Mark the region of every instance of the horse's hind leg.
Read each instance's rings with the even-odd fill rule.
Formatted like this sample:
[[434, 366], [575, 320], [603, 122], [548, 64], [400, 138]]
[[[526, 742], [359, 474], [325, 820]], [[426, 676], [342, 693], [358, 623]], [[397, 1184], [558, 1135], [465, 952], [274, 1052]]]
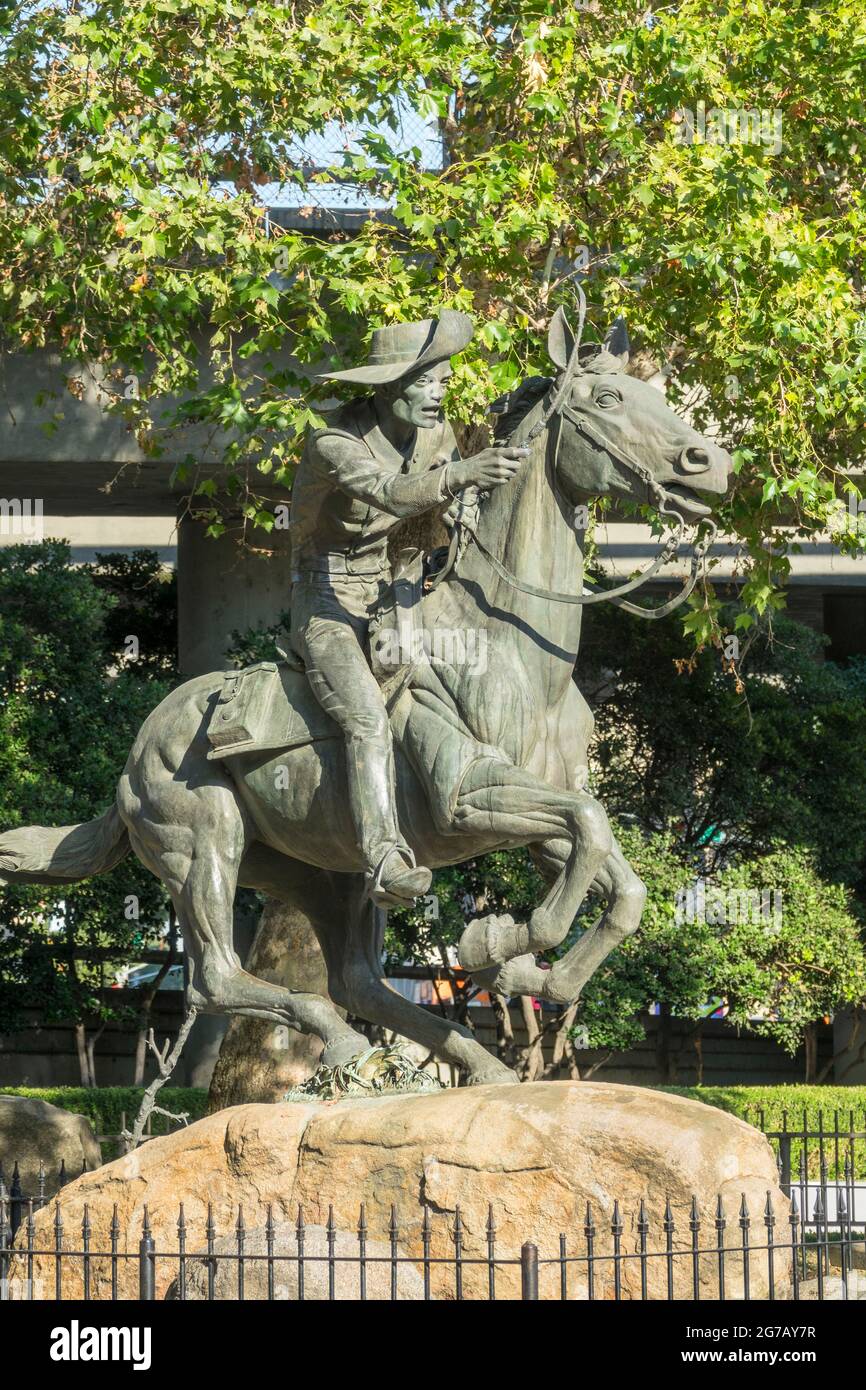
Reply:
[[336, 1003], [354, 1015], [391, 1030], [420, 1044], [442, 1061], [461, 1069], [466, 1084], [512, 1083], [519, 1078], [476, 1040], [469, 1028], [419, 1007], [392, 989], [383, 977], [381, 958], [385, 914], [368, 901], [362, 875], [334, 874], [295, 865], [256, 845], [243, 869], [243, 882], [253, 882], [270, 894], [293, 901], [310, 917], [326, 958], [329, 992]]
[[155, 787], [129, 824], [132, 847], [145, 864], [165, 883], [174, 903], [190, 964], [189, 1002], [205, 1013], [240, 1014], [277, 1023], [319, 1036], [327, 1044], [323, 1059], [335, 1066], [358, 1054], [367, 1045], [363, 1036], [354, 1032], [329, 1001], [315, 994], [296, 993], [246, 973], [233, 944], [233, 906], [239, 871], [248, 842], [248, 831], [231, 782], [215, 769], [205, 782], [195, 786], [172, 784], [170, 818], [160, 815], [160, 786]]
[[483, 1047], [466, 1026], [419, 1007], [392, 989], [383, 977], [381, 959], [385, 914], [357, 896], [344, 924], [337, 931], [317, 928], [329, 966], [329, 989], [332, 972], [342, 1003], [355, 1014], [419, 1043], [441, 1060], [458, 1068], [463, 1073], [464, 1085], [513, 1083], [518, 1080], [516, 1074]]

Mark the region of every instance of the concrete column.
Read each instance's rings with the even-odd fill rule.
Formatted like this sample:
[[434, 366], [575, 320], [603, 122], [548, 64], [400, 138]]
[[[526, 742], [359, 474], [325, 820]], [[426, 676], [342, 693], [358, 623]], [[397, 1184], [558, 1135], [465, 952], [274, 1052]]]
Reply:
[[[178, 592], [178, 647], [180, 672], [187, 678], [224, 668], [233, 633], [259, 626], [271, 627], [289, 607], [290, 555], [287, 529], [275, 530], [261, 542], [262, 550], [243, 549], [230, 532], [217, 539], [206, 537], [204, 524], [185, 517], [178, 524], [177, 574]], [[184, 1066], [191, 1085], [208, 1087], [230, 1019], [211, 1015], [198, 1018], [184, 1048]], [[256, 925], [243, 913], [235, 912], [235, 945], [242, 960], [247, 956]], [[263, 553], [265, 545], [271, 553]]]
[[180, 669], [187, 678], [223, 668], [233, 631], [242, 632], [254, 626], [272, 626], [288, 608], [291, 570], [288, 529], [273, 530], [259, 545], [268, 547], [268, 551], [244, 549], [230, 532], [216, 539], [206, 537], [204, 524], [184, 517], [178, 524], [178, 644]]

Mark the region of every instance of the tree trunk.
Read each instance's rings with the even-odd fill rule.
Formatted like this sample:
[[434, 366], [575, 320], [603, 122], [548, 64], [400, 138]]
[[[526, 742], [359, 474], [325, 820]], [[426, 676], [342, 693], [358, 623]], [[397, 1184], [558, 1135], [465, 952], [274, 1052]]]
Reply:
[[658, 1072], [661, 1084], [674, 1084], [676, 1077], [671, 1051], [671, 1013], [669, 1005], [663, 1002], [660, 1006], [659, 1021], [656, 1042], [656, 1058]]
[[806, 1026], [804, 1033], [805, 1055], [805, 1084], [812, 1084], [816, 1081], [817, 1067], [817, 1026], [813, 1022]]
[[97, 1086], [95, 1052], [96, 1045], [106, 1026], [104, 1021], [97, 1030], [85, 1039], [85, 1048], [87, 1059], [89, 1080], [87, 1084], [94, 1088]]
[[93, 1083], [91, 1079], [90, 1064], [86, 1043], [86, 1029], [84, 1023], [76, 1022], [74, 1026], [74, 1032], [79, 1069], [82, 1087], [86, 1088], [91, 1087]]
[[527, 1034], [527, 1049], [520, 1068], [524, 1080], [530, 1082], [540, 1079], [544, 1068], [543, 1050], [543, 1035], [532, 997], [521, 996], [519, 1002], [524, 1024]]
[[134, 1069], [133, 1086], [144, 1087], [148, 1033], [150, 1029], [151, 1010], [158, 991], [174, 959], [170, 955], [160, 968], [159, 972], [149, 988], [141, 991]]
[[[209, 1112], [242, 1103], [279, 1101], [287, 1090], [301, 1083], [315, 1072], [324, 1046], [318, 1038], [258, 1020], [235, 1016], [229, 1024], [213, 1074], [209, 1095]], [[250, 972], [270, 982], [297, 990], [327, 995], [327, 975], [324, 958], [308, 917], [296, 908], [267, 899], [246, 965]]]

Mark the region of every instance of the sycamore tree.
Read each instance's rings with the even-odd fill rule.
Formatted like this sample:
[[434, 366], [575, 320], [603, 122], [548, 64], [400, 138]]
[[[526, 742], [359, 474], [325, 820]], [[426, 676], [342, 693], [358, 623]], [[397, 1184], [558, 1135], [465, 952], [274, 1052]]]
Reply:
[[[226, 524], [215, 499], [228, 491], [249, 529], [274, 525], [260, 497], [264, 479], [287, 485], [320, 391], [305, 391], [303, 368], [335, 354], [350, 360], [370, 327], [446, 304], [473, 312], [480, 328], [452, 383], [451, 414], [467, 423], [480, 421], [492, 396], [526, 373], [546, 370], [543, 328], [580, 276], [590, 302], [589, 336], [623, 311], [643, 356], [670, 375], [671, 400], [682, 405], [700, 383], [697, 419], [715, 419], [735, 450], [737, 478], [723, 518], [749, 554], [739, 627], [779, 602], [791, 545], [833, 520], [842, 546], [863, 549], [855, 514], [866, 370], [863, 273], [866, 15], [860, 0], [689, 0], [663, 5], [607, 0], [300, 0], [290, 5], [259, 0], [27, 0], [0, 15], [0, 319], [6, 349], [60, 346], [70, 363], [69, 389], [81, 392], [82, 363], [95, 372], [146, 450], [159, 450], [164, 422], [148, 402], [180, 391], [177, 416], [212, 426], [222, 450], [211, 470], [190, 459], [181, 471], [218, 532]], [[278, 231], [264, 215], [262, 189], [277, 184], [302, 211], [323, 200], [325, 186], [348, 181], [380, 210], [351, 234]], [[398, 147], [397, 129], [408, 116], [434, 125], [442, 139], [442, 163]], [[685, 619], [699, 643], [718, 630], [714, 599], [706, 592]], [[325, 135], [338, 155], [311, 157], [311, 140]], [[841, 525], [838, 500], [853, 497], [854, 523]], [[299, 366], [288, 371], [273, 354], [288, 347]], [[780, 522], [790, 526], [770, 549], [763, 542]], [[139, 395], [122, 390], [130, 371], [140, 382]]]

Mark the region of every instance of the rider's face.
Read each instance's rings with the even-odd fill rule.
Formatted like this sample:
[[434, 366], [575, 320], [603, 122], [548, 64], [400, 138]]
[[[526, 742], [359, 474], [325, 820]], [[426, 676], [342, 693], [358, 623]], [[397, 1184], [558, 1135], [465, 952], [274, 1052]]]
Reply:
[[394, 415], [403, 422], [415, 428], [433, 428], [441, 418], [441, 408], [448, 381], [452, 373], [448, 359], [423, 368], [413, 374], [408, 375], [395, 384], [395, 392], [390, 402]]

